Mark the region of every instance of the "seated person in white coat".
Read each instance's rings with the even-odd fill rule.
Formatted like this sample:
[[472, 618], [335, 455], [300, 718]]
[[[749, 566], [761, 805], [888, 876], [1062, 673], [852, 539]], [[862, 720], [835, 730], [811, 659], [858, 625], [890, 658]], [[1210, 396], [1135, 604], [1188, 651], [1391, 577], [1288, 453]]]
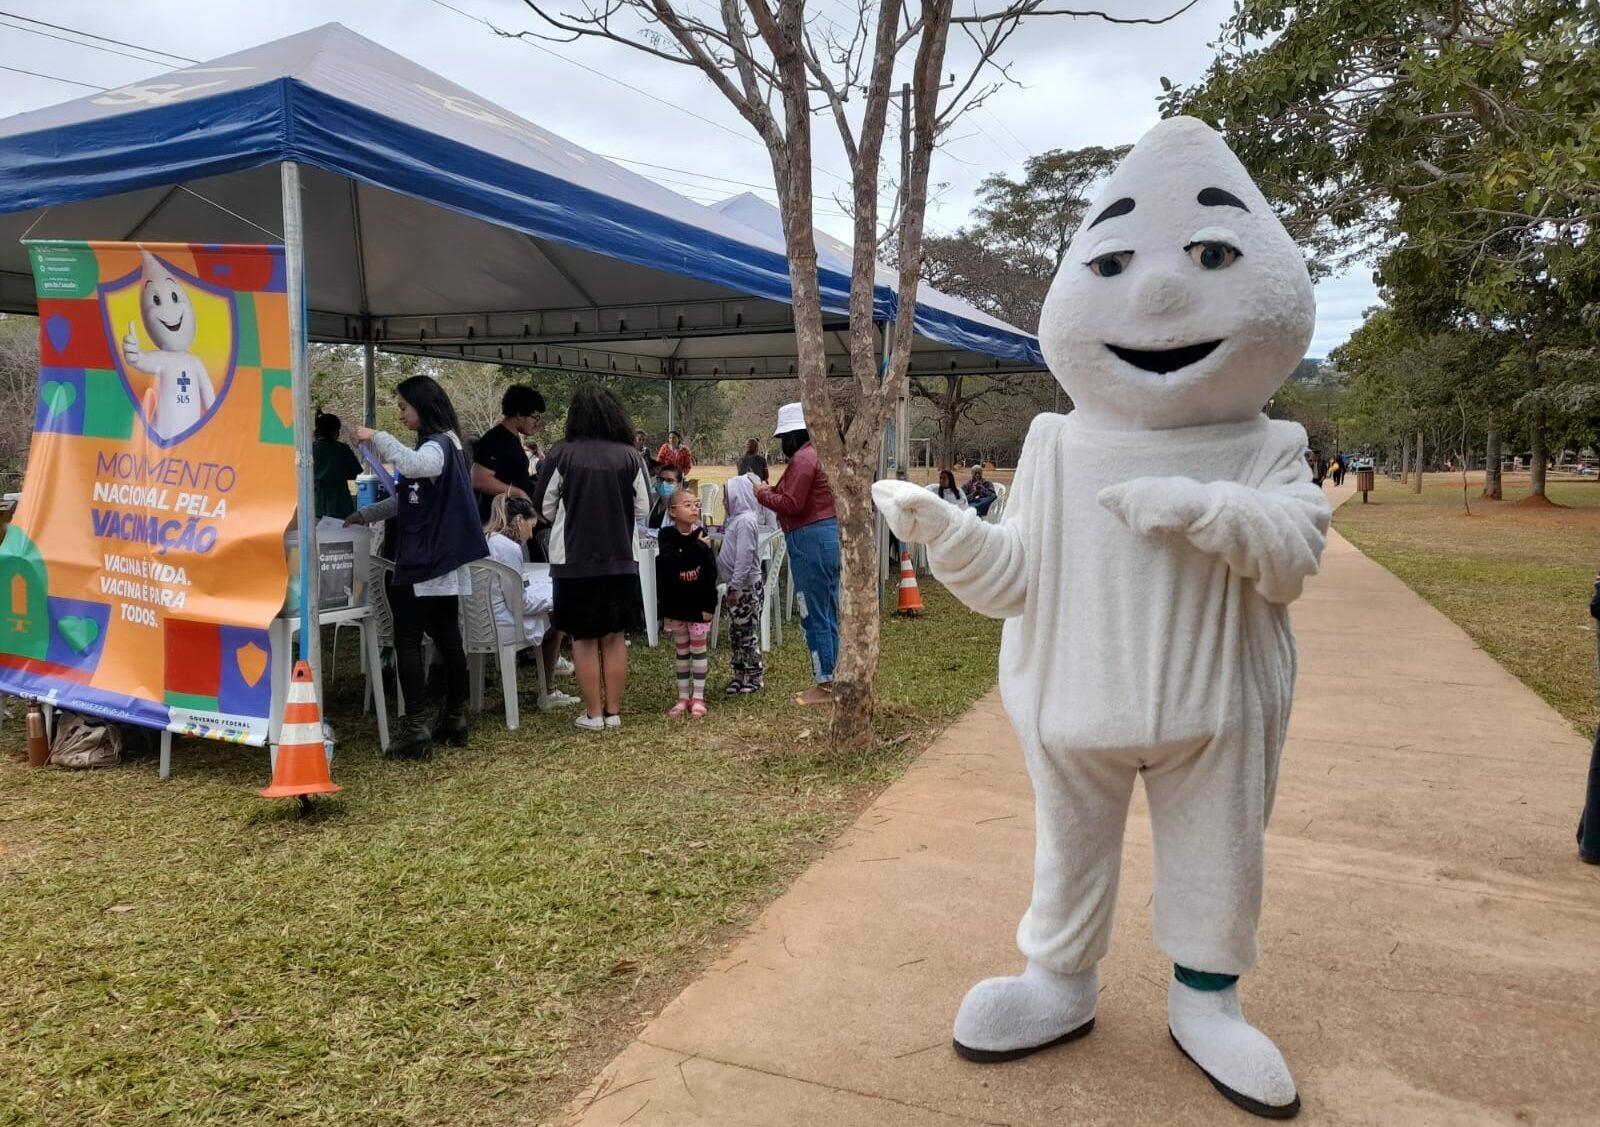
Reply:
[[953, 471], [949, 469], [940, 470], [938, 484], [928, 486], [929, 491], [933, 492], [943, 500], [960, 509], [967, 509], [969, 504], [966, 494], [960, 486], [956, 483]]
[[[538, 707], [542, 712], [578, 705], [579, 699], [557, 690], [554, 685], [561, 640], [561, 633], [548, 627], [548, 617], [552, 609], [552, 592], [549, 580], [531, 582], [523, 579], [523, 639], [513, 639], [511, 633], [515, 628], [514, 618], [499, 585], [492, 588], [491, 599], [502, 645], [516, 642], [521, 647], [541, 645], [545, 680], [539, 688]], [[535, 511], [529, 499], [500, 493], [493, 498], [485, 531], [490, 558], [522, 574], [526, 544], [535, 527]]]

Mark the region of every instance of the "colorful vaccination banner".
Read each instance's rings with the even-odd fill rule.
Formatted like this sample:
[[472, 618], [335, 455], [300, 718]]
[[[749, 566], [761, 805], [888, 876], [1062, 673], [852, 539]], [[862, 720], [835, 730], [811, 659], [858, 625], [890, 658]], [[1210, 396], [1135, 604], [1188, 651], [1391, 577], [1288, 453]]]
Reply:
[[259, 746], [266, 741], [271, 699], [269, 624], [284, 604], [287, 576], [283, 534], [296, 508], [285, 265], [282, 247], [30, 242], [40, 325], [40, 372], [31, 449], [19, 507], [0, 545], [0, 690], [125, 723]]

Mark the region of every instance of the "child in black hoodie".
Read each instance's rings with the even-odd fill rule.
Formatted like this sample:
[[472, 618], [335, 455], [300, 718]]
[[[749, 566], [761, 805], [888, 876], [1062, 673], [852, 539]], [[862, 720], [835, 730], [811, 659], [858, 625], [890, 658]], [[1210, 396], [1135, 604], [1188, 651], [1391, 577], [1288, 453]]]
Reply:
[[706, 533], [698, 525], [700, 510], [698, 497], [686, 490], [679, 489], [668, 502], [669, 523], [663, 523], [658, 538], [659, 553], [656, 560], [658, 605], [664, 631], [676, 646], [676, 671], [679, 699], [668, 716], [705, 717], [705, 689], [708, 668], [707, 643], [718, 600], [716, 557]]

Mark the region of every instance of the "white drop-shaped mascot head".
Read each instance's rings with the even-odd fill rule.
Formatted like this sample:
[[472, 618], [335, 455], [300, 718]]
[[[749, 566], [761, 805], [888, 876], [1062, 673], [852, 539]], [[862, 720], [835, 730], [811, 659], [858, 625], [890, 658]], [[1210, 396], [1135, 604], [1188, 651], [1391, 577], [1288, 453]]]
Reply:
[[1179, 117], [1163, 121], [1144, 136], [1112, 174], [1069, 247], [1043, 305], [1039, 336], [1045, 359], [1079, 411], [1098, 425], [1128, 429], [1158, 429], [1247, 420], [1257, 415], [1303, 357], [1314, 330], [1315, 308], [1311, 282], [1300, 252], [1244, 168], [1217, 133], [1196, 118]]
[[143, 270], [140, 282], [140, 301], [142, 321], [146, 330], [159, 350], [172, 352], [187, 352], [192, 346], [196, 336], [194, 309], [186, 288], [170, 269], [163, 265], [147, 250], [142, 253]]

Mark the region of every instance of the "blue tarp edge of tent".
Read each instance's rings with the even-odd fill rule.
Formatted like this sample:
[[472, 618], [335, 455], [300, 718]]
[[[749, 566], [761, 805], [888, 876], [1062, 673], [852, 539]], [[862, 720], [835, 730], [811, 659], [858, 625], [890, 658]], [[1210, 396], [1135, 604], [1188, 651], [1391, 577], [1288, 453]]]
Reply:
[[[294, 160], [446, 207], [481, 220], [654, 269], [677, 273], [787, 304], [791, 296], [786, 259], [779, 253], [737, 242], [476, 149], [327, 94], [292, 77], [279, 77], [256, 86], [223, 92], [204, 99], [139, 111], [139, 143], [128, 145], [126, 114], [0, 139], [0, 212], [21, 211], [163, 186]], [[949, 345], [1013, 361], [1043, 363], [1034, 340], [919, 304], [916, 322], [923, 335]], [[849, 278], [833, 270], [819, 270], [824, 307], [834, 314], [848, 311]], [[884, 320], [894, 317], [898, 298], [888, 286], [874, 291], [874, 317]], [[591, 221], [574, 228], [572, 213], [585, 214]], [[678, 260], [670, 265], [663, 261], [662, 247]], [[474, 176], [446, 170], [474, 168]], [[138, 159], [113, 159], [119, 152]]]

